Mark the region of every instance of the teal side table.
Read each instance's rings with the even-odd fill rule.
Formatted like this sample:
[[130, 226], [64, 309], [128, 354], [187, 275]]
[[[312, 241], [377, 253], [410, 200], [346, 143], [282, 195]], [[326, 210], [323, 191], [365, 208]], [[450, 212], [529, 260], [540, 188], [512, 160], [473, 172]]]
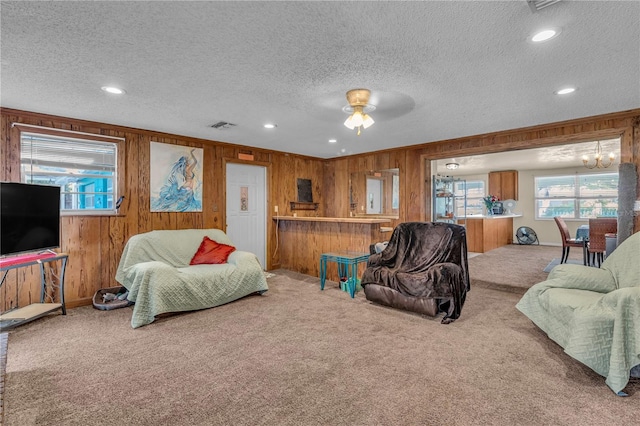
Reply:
[[354, 298], [356, 288], [358, 264], [362, 262], [366, 263], [369, 257], [369, 253], [354, 252], [348, 251], [339, 251], [337, 252], [323, 253], [320, 258], [320, 287], [322, 291], [325, 285], [326, 277], [327, 262], [337, 262], [338, 271], [339, 277], [347, 277], [347, 284], [351, 298]]

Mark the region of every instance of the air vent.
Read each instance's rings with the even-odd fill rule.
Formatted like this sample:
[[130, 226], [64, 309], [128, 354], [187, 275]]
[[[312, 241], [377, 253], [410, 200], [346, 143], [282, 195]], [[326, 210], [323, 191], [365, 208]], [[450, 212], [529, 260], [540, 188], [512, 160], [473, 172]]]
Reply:
[[562, 0], [526, 0], [529, 5], [529, 6], [534, 13], [542, 9], [557, 3], [561, 1]]
[[211, 128], [223, 130], [224, 129], [228, 129], [236, 126], [236, 124], [231, 123], [223, 121], [220, 121], [210, 126]]

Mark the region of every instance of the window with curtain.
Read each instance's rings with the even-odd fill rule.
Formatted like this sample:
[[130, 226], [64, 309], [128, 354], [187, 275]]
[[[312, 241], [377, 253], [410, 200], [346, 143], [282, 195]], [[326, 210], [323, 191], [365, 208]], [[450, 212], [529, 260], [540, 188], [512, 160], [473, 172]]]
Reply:
[[551, 219], [555, 216], [560, 216], [566, 219], [584, 219], [600, 217], [616, 217], [618, 206], [618, 172], [612, 173], [580, 174], [557, 176], [543, 176], [534, 178], [535, 184], [536, 219]]
[[90, 214], [115, 214], [118, 143], [116, 143], [25, 132], [21, 132], [21, 181], [27, 183], [61, 186], [61, 213]]

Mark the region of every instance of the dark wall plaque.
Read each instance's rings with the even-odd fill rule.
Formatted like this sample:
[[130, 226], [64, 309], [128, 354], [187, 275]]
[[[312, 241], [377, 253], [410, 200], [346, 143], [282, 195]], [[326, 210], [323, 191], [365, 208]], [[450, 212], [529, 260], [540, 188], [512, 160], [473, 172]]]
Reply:
[[297, 178], [297, 188], [298, 202], [309, 202], [309, 203], [313, 202], [312, 189], [311, 179], [303, 179]]

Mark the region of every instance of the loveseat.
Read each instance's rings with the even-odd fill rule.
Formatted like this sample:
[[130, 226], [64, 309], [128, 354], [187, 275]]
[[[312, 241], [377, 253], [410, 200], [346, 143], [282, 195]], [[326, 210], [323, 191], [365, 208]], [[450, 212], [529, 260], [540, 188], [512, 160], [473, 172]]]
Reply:
[[606, 384], [617, 394], [622, 395], [632, 373], [636, 374], [640, 364], [640, 232], [627, 237], [602, 264], [600, 268], [569, 264], [559, 265], [552, 269], [547, 280], [532, 286], [515, 306], [530, 319], [568, 354], [606, 378]]
[[158, 230], [131, 236], [125, 247], [116, 274], [116, 280], [129, 290], [128, 300], [134, 302], [131, 324], [134, 329], [153, 322], [156, 315], [163, 313], [188, 311], [214, 307], [233, 301], [253, 293], [262, 293], [269, 289], [260, 263], [254, 254], [248, 252], [235, 250], [231, 241], [223, 231], [216, 229], [189, 229], [187, 230]]

